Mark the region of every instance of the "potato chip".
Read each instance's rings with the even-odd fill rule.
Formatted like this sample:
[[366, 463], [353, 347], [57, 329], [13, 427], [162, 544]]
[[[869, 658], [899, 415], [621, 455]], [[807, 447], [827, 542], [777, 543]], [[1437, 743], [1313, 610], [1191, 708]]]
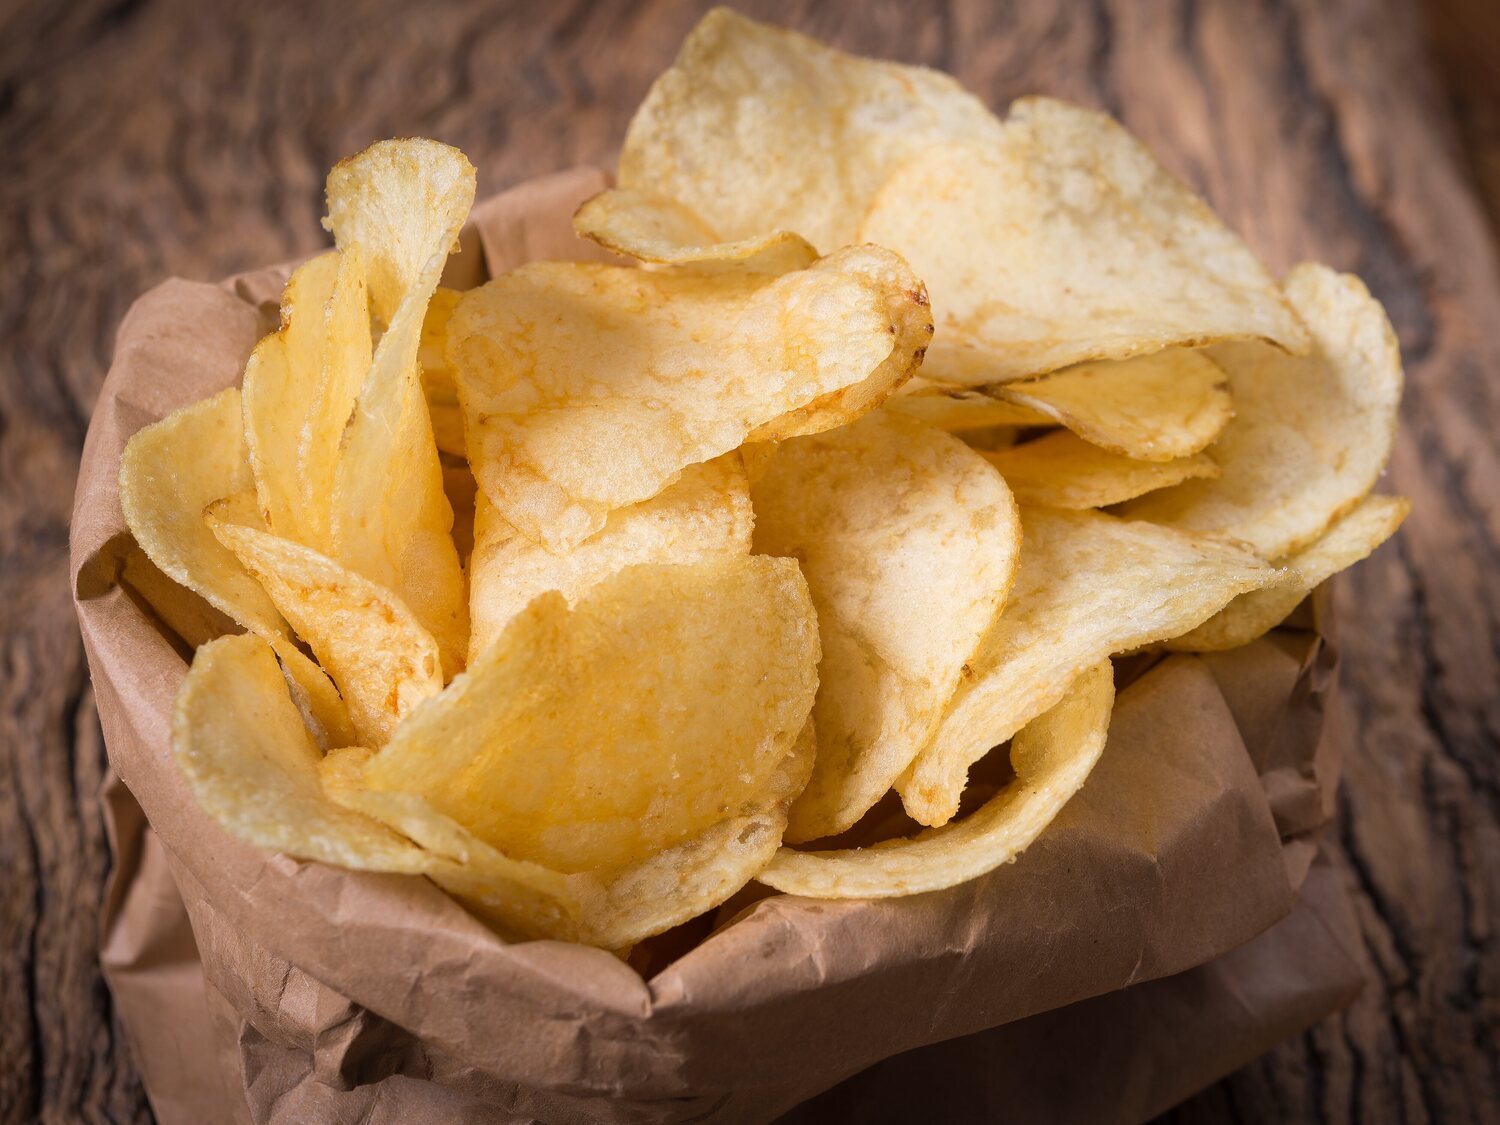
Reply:
[[999, 474], [957, 439], [900, 416], [876, 412], [845, 428], [782, 443], [752, 493], [756, 516], [756, 551], [799, 560], [816, 605], [823, 650], [814, 715], [819, 749], [812, 780], [792, 809], [788, 839], [807, 840], [843, 832], [875, 804], [921, 749], [959, 681], [962, 668], [1004, 601], [1015, 571], [1021, 536], [1017, 507]]
[[941, 826], [955, 815], [970, 765], [1056, 703], [1073, 680], [1106, 657], [1184, 633], [1202, 623], [1238, 595], [1265, 585], [1278, 572], [1247, 550], [1230, 542], [1097, 513], [1022, 508], [1023, 546], [1016, 582], [1004, 611], [979, 644], [964, 680], [933, 736], [897, 786], [908, 814], [921, 823]]
[[[632, 120], [620, 155], [619, 189], [669, 196], [687, 216], [669, 236], [734, 243], [779, 231], [795, 231], [825, 253], [852, 242], [862, 208], [893, 169], [940, 139], [953, 137], [998, 138], [999, 125], [987, 108], [949, 77], [931, 70], [851, 57], [794, 32], [757, 23], [723, 8], [709, 12], [689, 35], [672, 67], [658, 78]], [[648, 232], [654, 219], [643, 218], [640, 225]], [[629, 210], [627, 198], [617, 208]]]
[[382, 746], [391, 736], [398, 722], [423, 700], [441, 691], [442, 681], [437, 644], [396, 596], [312, 549], [241, 522], [227, 505], [211, 506], [206, 519], [215, 536], [264, 587], [279, 610], [316, 655], [343, 694], [358, 741], [371, 746]]
[[288, 635], [286, 622], [262, 586], [217, 539], [203, 519], [206, 507], [235, 492], [248, 501], [250, 516], [259, 519], [245, 446], [242, 401], [238, 388], [228, 388], [213, 397], [184, 407], [133, 435], [123, 454], [120, 475], [121, 502], [128, 526], [145, 555], [162, 573], [273, 646], [294, 683], [299, 702], [314, 721], [317, 736], [333, 743], [352, 739], [353, 730], [346, 707], [328, 677], [296, 647]]
[[1102, 113], [1043, 97], [1013, 102], [998, 141], [949, 141], [922, 151], [884, 182], [859, 227], [857, 239], [886, 246], [905, 256], [930, 288], [939, 324], [927, 367], [934, 377], [967, 384], [1007, 383], [1089, 360], [1128, 358], [1175, 346], [1244, 338], [1269, 340], [1297, 353], [1307, 350], [1307, 336], [1268, 275], [1237, 236], [1118, 123]]
[[326, 800], [317, 772], [321, 753], [312, 741], [288, 693], [271, 648], [257, 636], [241, 635], [219, 638], [199, 648], [177, 698], [173, 715], [172, 742], [177, 762], [200, 806], [237, 838], [260, 847], [362, 870], [421, 872], [428, 861], [418, 849], [383, 825]]
[[475, 170], [458, 150], [429, 140], [380, 142], [336, 166], [328, 180], [329, 225], [341, 250], [357, 245], [365, 260], [370, 308], [385, 327], [342, 440], [332, 496], [333, 558], [398, 596], [438, 643], [445, 679], [461, 668], [467, 645], [468, 623], [463, 574], [451, 536], [452, 513], [444, 494], [441, 469], [419, 373], [421, 335], [426, 309], [475, 195]]
[[320, 369], [303, 373], [292, 400], [284, 407], [303, 419], [297, 443], [295, 465], [301, 491], [300, 541], [327, 554], [333, 550], [333, 500], [343, 436], [374, 358], [363, 250], [354, 243], [337, 252], [338, 272], [322, 320], [324, 335]]
[[[304, 514], [303, 484], [297, 455], [309, 398], [323, 368], [329, 343], [325, 330], [327, 309], [340, 273], [340, 254], [329, 251], [306, 262], [292, 274], [282, 295], [280, 329], [259, 341], [245, 367], [242, 391], [246, 445], [263, 521], [277, 534], [311, 542], [315, 538]], [[367, 323], [358, 326], [368, 339]]]
[[571, 610], [560, 594], [546, 593], [513, 618], [494, 644], [446, 692], [411, 715], [365, 770], [366, 784], [379, 791], [415, 794], [504, 854], [562, 871], [614, 871], [756, 806], [761, 789], [791, 751], [810, 711], [817, 683], [818, 633], [805, 582], [792, 561], [730, 556], [694, 566], [641, 565], [613, 575], [584, 592]]
[[118, 579], [121, 586], [146, 603], [161, 621], [191, 650], [216, 637], [241, 631], [234, 620], [210, 604], [199, 595], [167, 577], [137, 545], [131, 545], [120, 560]]
[[1277, 563], [1286, 569], [1286, 579], [1256, 591], [1240, 595], [1223, 610], [1187, 634], [1167, 642], [1165, 647], [1178, 651], [1216, 651], [1246, 645], [1282, 622], [1315, 587], [1336, 573], [1367, 557], [1397, 530], [1410, 510], [1410, 501], [1403, 497], [1368, 496], [1349, 512], [1336, 520], [1322, 535], [1305, 548]]
[[533, 263], [467, 293], [451, 320], [449, 352], [463, 404], [470, 457], [481, 487], [506, 521], [524, 535], [560, 552], [602, 529], [610, 511], [654, 497], [685, 467], [732, 451], [748, 438], [767, 440], [849, 420], [911, 374], [927, 341], [930, 318], [920, 286], [898, 258], [876, 247], [845, 248], [808, 268], [776, 277], [741, 273], [701, 274], [674, 268], [652, 271], [590, 264]]
[[603, 192], [584, 203], [572, 220], [575, 232], [613, 252], [652, 264], [690, 265], [701, 271], [715, 272], [732, 270], [776, 274], [809, 267], [818, 257], [817, 251], [802, 237], [789, 231], [775, 231], [734, 242], [720, 242], [715, 234], [680, 203], [652, 192], [618, 188]]
[[1369, 492], [1386, 464], [1394, 437], [1403, 379], [1398, 343], [1382, 308], [1358, 279], [1316, 264], [1303, 264], [1289, 274], [1285, 284], [1288, 297], [1311, 331], [1317, 347], [1308, 357], [1292, 357], [1264, 345], [1238, 344], [1216, 346], [1210, 353], [1229, 375], [1237, 416], [1210, 452], [1223, 470], [1218, 480], [1189, 482], [1131, 503], [1128, 514], [1179, 528], [1230, 536], [1250, 544], [1266, 559], [1282, 558], [1310, 543]]
[[1010, 427], [1057, 426], [1055, 417], [996, 398], [980, 389], [944, 383], [918, 375], [910, 379], [887, 400], [884, 409], [910, 417], [947, 432], [962, 433], [1002, 426]]
[[776, 851], [786, 820], [787, 807], [806, 782], [816, 749], [810, 721], [749, 807], [714, 824], [699, 835], [607, 874], [588, 872], [566, 875], [503, 855], [413, 793], [384, 793], [366, 788], [364, 771], [371, 754], [361, 749], [335, 752], [323, 762], [323, 782], [331, 798], [390, 824], [452, 865], [433, 869], [430, 876], [486, 920], [522, 934], [578, 941], [616, 950], [665, 931], [724, 902], [764, 868]]
[[994, 397], [1064, 425], [1088, 442], [1125, 456], [1150, 461], [1168, 461], [1198, 453], [1220, 436], [1235, 412], [1224, 371], [1197, 350], [1175, 348], [1134, 359], [1081, 364], [1034, 380], [986, 388]]
[[1108, 659], [1081, 673], [1054, 707], [1032, 720], [1015, 735], [1009, 754], [1015, 777], [976, 811], [953, 823], [923, 831], [912, 838], [884, 841], [869, 847], [804, 853], [783, 847], [758, 880], [785, 893], [822, 898], [877, 898], [937, 891], [979, 877], [1016, 858], [1041, 834], [1086, 780], [1104, 750], [1114, 701], [1113, 669]]
[[738, 452], [685, 468], [679, 480], [649, 500], [611, 512], [603, 529], [564, 554], [554, 554], [513, 530], [486, 499], [479, 499], [476, 511], [477, 548], [470, 565], [471, 599], [471, 663], [499, 636], [508, 622], [538, 595], [556, 589], [571, 604], [593, 585], [626, 567], [642, 563], [695, 563], [721, 556], [750, 553], [753, 518], [746, 475]]
[[1056, 432], [1026, 443], [983, 455], [998, 469], [1021, 504], [1076, 510], [1104, 507], [1194, 478], [1211, 478], [1219, 475], [1218, 465], [1204, 453], [1164, 462], [1135, 460], [1091, 445], [1070, 432]]

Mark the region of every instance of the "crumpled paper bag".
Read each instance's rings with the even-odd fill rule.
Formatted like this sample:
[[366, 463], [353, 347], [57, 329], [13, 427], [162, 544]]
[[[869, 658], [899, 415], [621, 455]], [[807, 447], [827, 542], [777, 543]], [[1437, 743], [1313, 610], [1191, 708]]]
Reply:
[[[273, 326], [285, 265], [211, 285], [170, 279], [139, 299], [126, 316], [83, 452], [70, 549], [77, 607], [113, 771], [106, 799], [118, 861], [101, 935], [103, 963], [162, 1121], [575, 1122], [767, 1121], [822, 1093], [796, 1120], [822, 1109], [876, 1120], [1004, 1106], [1008, 1119], [1132, 1120], [1158, 1111], [1347, 1001], [1358, 986], [1347, 905], [1332, 873], [1315, 865], [1317, 831], [1329, 816], [1338, 763], [1329, 721], [1337, 667], [1325, 597], [1315, 597], [1288, 626], [1235, 653], [1126, 662], [1108, 746], [1090, 782], [1019, 861], [962, 887], [898, 900], [827, 902], [773, 895], [751, 903], [646, 978], [603, 951], [548, 940], [507, 945], [424, 878], [348, 871], [262, 852], [228, 836], [195, 805], [170, 756], [169, 717], [191, 650], [123, 575], [134, 546], [120, 511], [116, 473], [124, 442], [143, 425], [237, 381], [253, 343]], [[568, 229], [573, 208], [608, 182], [600, 171], [584, 168], [531, 182], [477, 206], [444, 281], [462, 287], [535, 257], [601, 257]]]

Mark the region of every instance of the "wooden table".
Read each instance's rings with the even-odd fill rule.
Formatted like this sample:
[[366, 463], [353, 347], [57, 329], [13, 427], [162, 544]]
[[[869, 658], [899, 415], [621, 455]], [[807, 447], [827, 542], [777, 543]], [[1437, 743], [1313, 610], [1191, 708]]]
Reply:
[[[1389, 483], [1417, 503], [1404, 532], [1342, 586], [1346, 692], [1357, 736], [1330, 842], [1360, 909], [1369, 987], [1353, 1007], [1216, 1086], [1174, 1114], [1184, 1120], [1493, 1120], [1500, 1111], [1500, 753], [1500, 400], [1500, 290], [1492, 232], [1466, 178], [1446, 95], [1428, 63], [1420, 14], [1400, 1], [1192, 2], [822, 4], [790, 1], [745, 6], [858, 51], [944, 67], [996, 107], [1034, 90], [1102, 106], [1121, 117], [1221, 211], [1278, 271], [1307, 256], [1360, 272], [1389, 309], [1406, 353], [1409, 387]], [[204, 280], [320, 247], [321, 180], [333, 161], [384, 135], [427, 134], [461, 145], [479, 166], [481, 193], [582, 161], [610, 163], [630, 112], [702, 8], [692, 3], [450, 3], [431, 16], [400, 0], [219, 5], [182, 0], [89, 0], [0, 7], [0, 607], [0, 1121], [149, 1120], [149, 1111], [95, 963], [97, 909], [109, 859], [94, 796], [105, 759], [69, 598], [65, 554], [76, 459], [119, 318], [134, 296], [169, 273]], [[1480, 173], [1498, 184], [1494, 5], [1448, 0], [1434, 16]]]

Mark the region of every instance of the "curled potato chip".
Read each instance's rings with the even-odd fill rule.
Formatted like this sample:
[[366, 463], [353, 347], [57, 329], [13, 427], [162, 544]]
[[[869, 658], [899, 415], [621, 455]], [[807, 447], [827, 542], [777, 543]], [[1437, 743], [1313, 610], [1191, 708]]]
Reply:
[[983, 638], [969, 663], [969, 672], [931, 738], [897, 786], [908, 814], [921, 823], [941, 826], [955, 815], [970, 765], [1058, 701], [1077, 675], [1111, 655], [1180, 635], [1202, 623], [1238, 595], [1265, 585], [1278, 573], [1248, 550], [1229, 542], [1097, 513], [1022, 509], [1023, 547], [1015, 585], [1003, 613]]
[[206, 516], [213, 533], [262, 584], [275, 604], [315, 654], [343, 693], [358, 741], [379, 747], [390, 738], [398, 722], [423, 700], [441, 690], [442, 682], [437, 645], [401, 601], [389, 592], [308, 547], [245, 524], [225, 505], [214, 505]]
[[626, 567], [643, 563], [694, 563], [725, 555], [750, 553], [753, 518], [746, 475], [738, 452], [685, 468], [679, 480], [649, 500], [611, 512], [603, 529], [564, 554], [554, 554], [511, 529], [488, 501], [479, 497], [476, 512], [476, 549], [470, 564], [472, 630], [470, 660], [476, 659], [498, 637], [508, 622], [538, 595], [556, 589], [571, 604], [591, 586]]
[[815, 752], [813, 725], [808, 721], [789, 752], [766, 781], [752, 804], [683, 842], [606, 874], [583, 872], [567, 875], [503, 855], [415, 794], [382, 792], [368, 788], [363, 775], [371, 754], [362, 748], [336, 752], [323, 761], [323, 784], [334, 800], [390, 824], [448, 863], [430, 872], [432, 878], [481, 916], [505, 929], [618, 949], [667, 930], [724, 902], [766, 866], [779, 844], [789, 803], [806, 783]]
[[859, 227], [858, 239], [889, 247], [906, 257], [930, 288], [939, 320], [927, 367], [932, 376], [956, 382], [982, 385], [1030, 377], [1086, 360], [1127, 358], [1175, 346], [1244, 338], [1270, 340], [1294, 352], [1306, 351], [1307, 335], [1256, 258], [1201, 200], [1167, 172], [1137, 140], [1106, 114], [1046, 98], [1025, 98], [1012, 104], [999, 140], [946, 142], [922, 151], [884, 182]]
[[1281, 623], [1314, 588], [1334, 574], [1366, 558], [1398, 529], [1410, 510], [1410, 501], [1403, 497], [1369, 496], [1331, 525], [1318, 539], [1294, 554], [1279, 561], [1278, 565], [1286, 568], [1286, 578], [1263, 589], [1240, 595], [1219, 613], [1185, 635], [1169, 640], [1165, 647], [1178, 651], [1216, 651], [1246, 645]]
[[1168, 461], [1198, 453], [1219, 437], [1235, 413], [1224, 371], [1197, 350], [1173, 348], [1128, 360], [1085, 363], [1030, 381], [990, 387], [986, 392], [1001, 400], [1067, 427], [1088, 442], [1124, 456], [1151, 461]]
[[427, 401], [434, 437], [439, 451], [460, 458], [467, 457], [462, 427], [462, 414], [451, 370], [447, 365], [446, 352], [448, 323], [462, 296], [461, 292], [439, 286], [428, 306], [422, 328], [419, 355], [423, 386]]
[[712, 272], [733, 270], [777, 274], [805, 268], [818, 258], [817, 250], [799, 235], [789, 231], [775, 231], [733, 242], [722, 242], [696, 216], [674, 200], [650, 191], [614, 188], [585, 201], [573, 218], [574, 231], [611, 251], [651, 264], [685, 265]]
[[427, 307], [474, 197], [475, 171], [460, 151], [430, 140], [383, 141], [338, 164], [328, 178], [329, 225], [341, 250], [358, 246], [365, 262], [371, 311], [386, 326], [342, 437], [332, 494], [333, 558], [398, 596], [438, 643], [445, 679], [461, 668], [467, 645], [468, 619], [462, 568], [451, 536], [452, 513], [444, 493], [441, 468], [419, 372], [421, 337]]
[[[259, 341], [245, 367], [242, 392], [246, 446], [264, 523], [280, 535], [313, 542], [313, 533], [304, 510], [303, 483], [297, 454], [309, 397], [323, 367], [330, 342], [325, 330], [326, 314], [340, 271], [340, 255], [334, 250], [307, 261], [290, 276], [282, 296], [280, 329]], [[368, 324], [357, 326], [368, 340]]]
[[1387, 462], [1395, 432], [1403, 379], [1398, 342], [1383, 309], [1358, 279], [1312, 263], [1294, 268], [1284, 282], [1287, 296], [1310, 330], [1316, 345], [1311, 354], [1298, 358], [1252, 342], [1216, 346], [1209, 354], [1228, 373], [1237, 413], [1210, 453], [1223, 469], [1218, 480], [1189, 482], [1132, 502], [1128, 514], [1183, 529], [1231, 536], [1252, 545], [1264, 558], [1281, 558], [1310, 543], [1370, 491]]
[[470, 458], [482, 489], [509, 525], [553, 550], [567, 549], [602, 529], [610, 511], [654, 497], [686, 466], [732, 451], [747, 439], [764, 440], [842, 423], [875, 403], [916, 368], [931, 322], [920, 285], [897, 257], [877, 248], [860, 246], [837, 252], [808, 268], [776, 277], [735, 273], [707, 275], [676, 269], [654, 271], [575, 263], [534, 263], [467, 293], [450, 323], [449, 353], [463, 403]]
[[671, 68], [657, 79], [629, 125], [620, 159], [618, 185], [629, 192], [665, 194], [687, 217], [663, 233], [700, 247], [707, 238], [725, 242], [753, 239], [773, 231], [795, 231], [825, 253], [852, 242], [862, 207], [895, 167], [944, 137], [997, 138], [1000, 126], [986, 107], [946, 75], [923, 68], [855, 58], [794, 32], [764, 25], [722, 8], [709, 12], [688, 36]]
[[983, 454], [998, 469], [1021, 504], [1076, 510], [1109, 506], [1193, 478], [1218, 477], [1219, 467], [1208, 455], [1200, 454], [1164, 462], [1136, 460], [1113, 453], [1088, 443], [1069, 432], [1056, 432], [1026, 443]]
[[1000, 426], [1053, 426], [1059, 423], [1053, 416], [1000, 399], [979, 389], [941, 382], [919, 375], [910, 379], [887, 400], [884, 407], [889, 411], [911, 417], [948, 432], [962, 433]]
[[199, 648], [175, 703], [171, 740], [178, 765], [202, 808], [239, 839], [258, 846], [357, 869], [406, 872], [421, 872], [428, 866], [422, 852], [382, 824], [342, 808], [324, 798], [317, 768], [321, 757], [291, 699], [270, 646], [253, 634], [219, 638]]
[[884, 841], [866, 848], [804, 853], [783, 847], [758, 880], [785, 893], [822, 898], [877, 898], [937, 891], [979, 877], [1014, 859], [1041, 834], [1086, 780], [1101, 755], [1106, 742], [1114, 700], [1113, 668], [1107, 659], [1081, 673], [1054, 706], [1026, 724], [1013, 738], [1009, 755], [1015, 777], [981, 807], [958, 821], [926, 830], [911, 838]]
[[[323, 338], [319, 369], [300, 373], [291, 402], [284, 404], [292, 418], [304, 418], [296, 444], [295, 468], [301, 493], [300, 541], [327, 554], [333, 550], [333, 498], [344, 431], [354, 411], [360, 390], [371, 368], [373, 349], [363, 251], [357, 243], [336, 252], [339, 266], [322, 318]], [[294, 323], [290, 310], [285, 314]]]
[[794, 562], [744, 556], [685, 566], [642, 564], [606, 578], [581, 594], [572, 608], [555, 592], [534, 600], [449, 690], [412, 713], [365, 769], [365, 784], [377, 791], [414, 794], [503, 854], [561, 871], [615, 871], [759, 806], [762, 789], [792, 750], [810, 711], [817, 680], [818, 634], [808, 590]]
[[959, 681], [962, 668], [1003, 603], [1014, 576], [1020, 544], [1020, 522], [1014, 501], [999, 474], [957, 439], [900, 416], [876, 412], [847, 427], [782, 443], [751, 492], [756, 512], [755, 549], [761, 553], [798, 559], [816, 605], [823, 651], [814, 716], [819, 750], [810, 784], [793, 806], [787, 838], [801, 841], [836, 834], [851, 826], [884, 795], [925, 743]]
[[260, 583], [215, 536], [204, 519], [205, 509], [233, 493], [248, 501], [249, 515], [258, 520], [253, 478], [246, 455], [240, 390], [230, 387], [213, 397], [184, 407], [133, 435], [123, 454], [120, 475], [121, 502], [128, 526], [148, 558], [161, 572], [273, 646], [322, 737], [335, 744], [352, 738], [353, 730], [347, 709], [328, 677], [296, 647], [287, 634], [287, 624]]

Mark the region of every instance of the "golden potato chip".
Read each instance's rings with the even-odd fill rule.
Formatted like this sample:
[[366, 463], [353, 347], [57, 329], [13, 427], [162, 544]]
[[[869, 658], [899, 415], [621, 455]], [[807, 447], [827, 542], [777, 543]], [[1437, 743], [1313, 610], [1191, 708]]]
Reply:
[[999, 474], [959, 440], [903, 417], [876, 411], [845, 428], [782, 443], [753, 489], [756, 551], [799, 560], [816, 605], [823, 652], [814, 714], [819, 748], [811, 783], [793, 806], [787, 838], [805, 840], [836, 834], [851, 826], [884, 795], [925, 743], [959, 681], [962, 668], [1002, 605], [1014, 575], [1021, 541], [1017, 507]]
[[688, 245], [753, 239], [774, 231], [795, 231], [825, 253], [852, 242], [863, 206], [894, 168], [940, 139], [953, 137], [998, 138], [999, 124], [985, 107], [948, 76], [927, 69], [851, 57], [794, 32], [761, 24], [722, 8], [708, 12], [686, 39], [672, 67], [657, 79], [630, 124], [619, 161], [619, 188], [671, 197], [687, 215], [668, 236], [692, 235]]
[[1085, 363], [1034, 380], [990, 387], [986, 391], [999, 399], [1064, 425], [1088, 442], [1125, 456], [1150, 461], [1166, 461], [1189, 456], [1204, 449], [1222, 433], [1235, 413], [1224, 371], [1197, 350], [1175, 348], [1128, 360]]
[[1273, 282], [1240, 239], [1118, 123], [1103, 113], [1044, 98], [1025, 98], [1012, 104], [999, 140], [949, 141], [921, 151], [883, 183], [860, 224], [857, 237], [902, 253], [929, 288], [939, 320], [927, 372], [937, 378], [968, 384], [1007, 383], [1089, 360], [1129, 358], [1174, 346], [1244, 338], [1269, 340], [1298, 353], [1307, 350], [1307, 336]]
[[685, 468], [679, 480], [650, 499], [610, 513], [603, 529], [565, 553], [555, 554], [514, 531], [487, 500], [479, 498], [476, 508], [476, 550], [470, 565], [471, 601], [471, 663], [498, 637], [510, 620], [538, 595], [556, 589], [571, 604], [591, 586], [626, 567], [642, 563], [695, 563], [725, 555], [750, 554], [753, 518], [746, 475], [738, 452]]
[[313, 743], [289, 695], [271, 648], [258, 636], [240, 635], [219, 638], [199, 648], [175, 703], [171, 742], [177, 762], [200, 806], [237, 838], [258, 846], [357, 869], [419, 873], [428, 867], [423, 853], [382, 824], [338, 806], [324, 797], [318, 771], [321, 753]]
[[213, 397], [184, 407], [133, 435], [123, 454], [120, 473], [121, 502], [128, 526], [145, 555], [162, 573], [273, 646], [293, 682], [299, 704], [309, 713], [319, 737], [333, 743], [352, 739], [353, 730], [346, 707], [326, 675], [296, 647], [287, 634], [287, 624], [262, 586], [216, 538], [204, 520], [204, 509], [229, 494], [241, 495], [252, 519], [260, 519], [245, 447], [242, 400], [238, 388], [228, 388]]
[[961, 433], [1001, 426], [1011, 427], [1054, 426], [1058, 424], [1053, 416], [997, 398], [980, 389], [944, 383], [917, 374], [899, 388], [884, 404], [886, 410], [908, 416], [948, 432]]
[[184, 407], [133, 434], [123, 453], [120, 472], [120, 497], [126, 521], [139, 546], [166, 576], [204, 598], [209, 604], [261, 636], [286, 633], [286, 624], [262, 586], [215, 537], [203, 518], [204, 509], [225, 496], [254, 489], [254, 482], [246, 455], [241, 393], [233, 386], [209, 398]]
[[1382, 308], [1358, 279], [1313, 263], [1297, 266], [1285, 279], [1286, 294], [1313, 334], [1316, 349], [1306, 357], [1293, 357], [1261, 344], [1221, 344], [1209, 353], [1229, 375], [1237, 415], [1210, 452], [1223, 471], [1214, 481], [1192, 481], [1132, 502], [1127, 514], [1183, 529], [1229, 536], [1250, 544], [1266, 559], [1282, 558], [1308, 544], [1370, 491], [1385, 466], [1394, 437], [1403, 379], [1398, 343]]
[[371, 755], [362, 749], [335, 752], [323, 761], [323, 782], [331, 798], [392, 825], [449, 863], [430, 872], [432, 878], [492, 924], [527, 935], [578, 941], [617, 950], [682, 923], [725, 901], [765, 867], [778, 847], [790, 802], [806, 783], [816, 748], [810, 721], [749, 807], [716, 823], [698, 835], [610, 873], [583, 872], [567, 875], [505, 856], [435, 809], [419, 794], [378, 792], [365, 786], [364, 771]]
[[191, 650], [217, 637], [242, 631], [235, 621], [194, 592], [169, 579], [138, 546], [130, 546], [121, 558], [118, 574], [119, 584], [145, 603], [160, 620]]
[[1218, 477], [1219, 466], [1204, 453], [1165, 462], [1136, 460], [1113, 453], [1088, 443], [1069, 432], [1056, 432], [1026, 443], [983, 454], [1000, 472], [1021, 504], [1076, 510], [1104, 507], [1193, 478]]
[[911, 374], [926, 343], [930, 321], [922, 290], [900, 259], [876, 247], [842, 249], [808, 268], [776, 277], [741, 273], [701, 274], [674, 268], [651, 271], [591, 264], [533, 263], [467, 293], [450, 322], [449, 353], [463, 403], [470, 458], [482, 489], [504, 519], [522, 534], [560, 552], [602, 529], [610, 511], [654, 497], [685, 467], [730, 452], [750, 437], [763, 441], [849, 420]]
[[1114, 701], [1113, 668], [1107, 659], [1079, 674], [1056, 705], [1029, 722], [1014, 736], [1009, 755], [1015, 777], [976, 811], [953, 823], [926, 830], [911, 838], [884, 841], [869, 847], [820, 852], [781, 849], [758, 880], [785, 893], [822, 898], [878, 898], [940, 890], [979, 877], [1014, 859], [1042, 833], [1072, 796], [1081, 788], [1104, 750]]
[[445, 679], [461, 668], [467, 645], [467, 606], [461, 565], [451, 536], [452, 513], [443, 491], [442, 473], [419, 371], [421, 335], [427, 306], [474, 197], [475, 170], [458, 150], [428, 140], [380, 142], [336, 166], [328, 180], [329, 225], [341, 250], [358, 245], [365, 261], [370, 307], [385, 327], [342, 439], [332, 495], [333, 552], [336, 561], [399, 596], [438, 645]]
[[316, 655], [343, 694], [359, 742], [378, 747], [389, 739], [398, 722], [423, 700], [441, 691], [442, 681], [437, 644], [395, 595], [309, 548], [239, 521], [227, 505], [213, 505], [207, 513], [208, 524], [219, 540], [264, 587], [279, 610]]
[[293, 418], [302, 419], [296, 447], [295, 470], [300, 479], [302, 516], [300, 541], [327, 554], [333, 550], [333, 498], [344, 432], [374, 358], [363, 250], [355, 243], [337, 252], [338, 272], [322, 319], [324, 338], [320, 369], [303, 372], [291, 402], [283, 404]]
[[566, 872], [615, 871], [759, 806], [762, 789], [793, 749], [817, 690], [818, 629], [805, 583], [794, 562], [745, 556], [686, 566], [642, 565], [615, 574], [583, 592], [571, 610], [560, 594], [544, 594], [513, 618], [501, 635], [445, 693], [412, 713], [365, 769], [365, 783], [377, 791], [414, 794], [506, 855]]
[[[309, 399], [323, 369], [330, 342], [326, 332], [326, 313], [340, 273], [340, 254], [328, 251], [306, 262], [291, 275], [281, 298], [281, 328], [259, 341], [245, 367], [242, 391], [246, 445], [263, 520], [276, 534], [310, 542], [316, 541], [304, 513], [303, 481], [297, 456]], [[368, 324], [359, 325], [368, 339]]]
[[428, 405], [434, 441], [439, 451], [457, 458], [467, 458], [467, 451], [463, 430], [462, 409], [456, 401], [451, 403], [438, 401], [428, 398]]
[[1278, 572], [1247, 550], [1230, 542], [1097, 513], [1022, 508], [1023, 546], [1015, 585], [1005, 608], [969, 661], [969, 671], [932, 737], [897, 786], [908, 814], [921, 823], [941, 826], [955, 815], [970, 765], [1056, 703], [1077, 676], [1109, 656], [1184, 633], [1202, 623], [1238, 595], [1265, 585]]
[[803, 237], [789, 231], [775, 231], [734, 242], [723, 243], [697, 217], [676, 201], [649, 191], [616, 188], [604, 192], [585, 202], [573, 218], [575, 232], [615, 253], [653, 264], [691, 265], [701, 271], [739, 270], [775, 274], [806, 268], [818, 258], [817, 251]]
[[1277, 563], [1286, 569], [1286, 579], [1256, 591], [1240, 595], [1218, 614], [1183, 636], [1168, 641], [1165, 647], [1179, 651], [1215, 651], [1246, 645], [1282, 622], [1315, 587], [1336, 573], [1367, 557], [1397, 530], [1410, 510], [1410, 501], [1403, 497], [1368, 496], [1349, 512], [1337, 519], [1322, 535], [1305, 548]]

